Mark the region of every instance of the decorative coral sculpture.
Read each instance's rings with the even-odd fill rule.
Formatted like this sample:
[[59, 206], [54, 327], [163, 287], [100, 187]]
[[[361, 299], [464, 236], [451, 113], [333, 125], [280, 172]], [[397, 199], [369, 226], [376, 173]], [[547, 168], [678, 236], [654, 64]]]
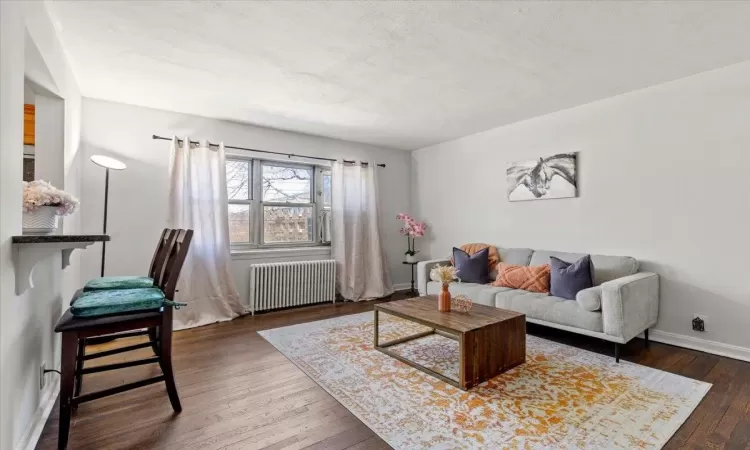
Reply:
[[467, 313], [472, 308], [473, 304], [472, 300], [468, 297], [460, 294], [452, 298], [451, 305], [452, 303], [452, 309], [462, 313]]

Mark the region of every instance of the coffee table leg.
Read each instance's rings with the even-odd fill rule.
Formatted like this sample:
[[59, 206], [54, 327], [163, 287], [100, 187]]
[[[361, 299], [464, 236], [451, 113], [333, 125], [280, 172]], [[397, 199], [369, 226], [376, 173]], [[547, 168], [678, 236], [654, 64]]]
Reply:
[[374, 311], [374, 347], [378, 347], [379, 333], [379, 329], [378, 331], [379, 325], [378, 321], [379, 317], [379, 312], [376, 308]]
[[464, 346], [464, 333], [460, 333], [458, 341], [459, 353], [459, 366], [458, 387], [463, 390], [467, 390], [466, 375], [465, 369], [466, 363], [465, 358], [466, 356]]

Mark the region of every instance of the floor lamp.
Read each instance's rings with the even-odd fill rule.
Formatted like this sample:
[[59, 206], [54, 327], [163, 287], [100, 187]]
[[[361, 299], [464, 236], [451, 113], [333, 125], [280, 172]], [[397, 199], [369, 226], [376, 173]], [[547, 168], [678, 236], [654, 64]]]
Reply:
[[[102, 155], [94, 155], [89, 159], [96, 164], [106, 169], [105, 178], [104, 205], [103, 230], [103, 234], [107, 234], [108, 197], [109, 181], [109, 176], [110, 170], [124, 170], [127, 166], [120, 161], [113, 158]], [[104, 277], [105, 265], [106, 242], [102, 242], [101, 267], [101, 276]]]

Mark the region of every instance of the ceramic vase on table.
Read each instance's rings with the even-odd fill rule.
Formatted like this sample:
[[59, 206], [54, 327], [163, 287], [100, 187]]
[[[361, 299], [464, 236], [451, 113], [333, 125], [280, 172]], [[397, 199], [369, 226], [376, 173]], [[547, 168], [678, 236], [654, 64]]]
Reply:
[[442, 283], [442, 289], [438, 297], [438, 308], [440, 312], [451, 312], [451, 294], [449, 290], [449, 283]]
[[49, 234], [54, 232], [58, 226], [58, 222], [57, 207], [53, 206], [43, 206], [32, 212], [24, 212], [22, 226], [23, 230], [23, 234]]
[[406, 254], [405, 259], [407, 263], [413, 263], [417, 262], [416, 259], [416, 255], [414, 255]]

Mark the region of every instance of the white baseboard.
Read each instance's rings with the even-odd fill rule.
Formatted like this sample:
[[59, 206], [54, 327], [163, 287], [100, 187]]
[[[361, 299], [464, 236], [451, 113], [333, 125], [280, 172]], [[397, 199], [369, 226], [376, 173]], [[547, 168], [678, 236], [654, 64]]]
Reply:
[[33, 416], [22, 438], [15, 447], [16, 450], [34, 450], [36, 446], [46, 423], [50, 415], [59, 394], [60, 384], [57, 377], [47, 377], [55, 379], [47, 381], [47, 385], [41, 394], [39, 406]]
[[739, 360], [750, 362], [750, 348], [746, 348], [729, 344], [697, 338], [692, 336], [681, 335], [673, 333], [657, 330], [649, 330], [649, 338], [654, 341], [695, 350]]

